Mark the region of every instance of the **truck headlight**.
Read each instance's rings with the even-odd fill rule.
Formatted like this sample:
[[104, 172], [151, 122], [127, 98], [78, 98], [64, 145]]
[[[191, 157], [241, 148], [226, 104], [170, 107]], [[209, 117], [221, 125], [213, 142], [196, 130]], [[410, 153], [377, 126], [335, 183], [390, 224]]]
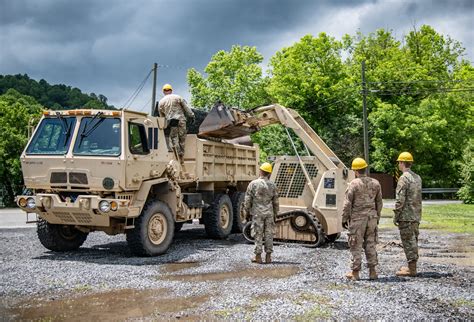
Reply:
[[110, 203], [106, 200], [101, 200], [103, 201], [100, 201], [99, 205], [99, 209], [100, 211], [105, 213], [110, 211], [111, 205], [110, 207]]
[[112, 201], [111, 203], [110, 201], [110, 207], [112, 211], [116, 211], [118, 208], [118, 203], [116, 201]]
[[36, 208], [36, 202], [34, 198], [28, 198], [26, 203], [26, 207], [30, 209], [32, 209]]
[[20, 198], [18, 202], [19, 206], [22, 207], [26, 207], [27, 205], [27, 200], [24, 198]]

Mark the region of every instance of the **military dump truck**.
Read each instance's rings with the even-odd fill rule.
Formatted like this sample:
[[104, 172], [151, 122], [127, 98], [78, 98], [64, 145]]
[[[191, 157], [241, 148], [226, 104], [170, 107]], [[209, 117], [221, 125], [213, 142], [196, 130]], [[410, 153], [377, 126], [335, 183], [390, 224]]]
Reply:
[[[254, 133], [266, 126], [273, 124], [280, 124], [284, 126], [296, 156], [276, 156], [274, 162], [274, 169], [270, 179], [275, 183], [279, 191], [280, 212], [275, 219], [276, 223], [274, 237], [277, 242], [299, 243], [314, 247], [320, 246], [327, 241], [333, 242], [339, 237], [342, 230], [342, 212], [344, 193], [348, 183], [354, 178], [354, 173], [341, 162], [334, 153], [296, 111], [276, 104], [257, 108], [249, 112], [243, 111], [222, 106], [215, 106], [200, 126], [200, 137], [218, 137], [228, 139], [235, 139], [242, 136]], [[292, 130], [303, 143], [306, 149], [306, 156], [300, 156], [298, 152], [288, 129]], [[254, 238], [251, 233], [251, 218], [246, 218], [248, 222], [243, 231], [245, 237], [250, 241]]]
[[46, 110], [21, 156], [21, 163], [25, 186], [33, 193], [17, 196], [18, 207], [29, 213], [36, 213], [37, 232], [40, 242], [48, 249], [55, 251], [75, 250], [83, 244], [90, 232], [103, 231], [110, 235], [125, 233], [127, 242], [133, 254], [144, 256], [154, 256], [164, 253], [169, 247], [175, 232], [186, 222], [199, 219], [204, 223], [207, 234], [213, 238], [225, 238], [233, 231], [241, 231], [244, 224], [239, 216], [234, 217], [234, 213], [239, 213], [248, 183], [257, 177], [259, 155], [258, 146], [233, 144], [200, 138], [194, 134], [187, 134], [184, 164], [180, 163], [175, 152], [169, 149], [167, 137], [170, 128], [165, 126], [165, 119], [129, 110], [116, 111], [104, 110], [71, 110], [54, 112]]

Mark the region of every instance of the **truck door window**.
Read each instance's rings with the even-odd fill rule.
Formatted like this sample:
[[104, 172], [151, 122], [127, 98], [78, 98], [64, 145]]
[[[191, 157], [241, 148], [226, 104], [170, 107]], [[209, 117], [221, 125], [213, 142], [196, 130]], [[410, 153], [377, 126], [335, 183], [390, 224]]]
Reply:
[[147, 139], [145, 128], [142, 124], [140, 124], [129, 122], [129, 149], [132, 154], [149, 154], [148, 140]]
[[63, 117], [62, 119], [58, 118], [45, 118], [41, 123], [26, 151], [26, 154], [51, 155], [62, 155], [67, 153], [71, 139], [70, 133], [73, 132], [76, 121], [76, 117]]

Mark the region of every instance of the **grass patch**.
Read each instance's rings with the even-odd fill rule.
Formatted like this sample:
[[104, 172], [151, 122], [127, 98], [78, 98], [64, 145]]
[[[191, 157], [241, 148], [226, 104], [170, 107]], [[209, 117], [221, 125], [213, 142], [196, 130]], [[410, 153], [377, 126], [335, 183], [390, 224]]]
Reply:
[[452, 305], [456, 307], [463, 307], [474, 308], [474, 301], [465, 299], [459, 299], [452, 302]]
[[[422, 212], [422, 221], [420, 225], [420, 229], [431, 229], [459, 233], [465, 233], [474, 234], [474, 205], [464, 204], [447, 204], [445, 205], [434, 205], [424, 206]], [[382, 218], [393, 218], [393, 209], [383, 208], [382, 211]], [[385, 228], [396, 227], [391, 223], [382, 222], [379, 228]]]
[[449, 204], [445, 205], [440, 205], [423, 207], [422, 220], [420, 227], [422, 229], [431, 229], [448, 231], [450, 232], [474, 234], [474, 205], [462, 204]]
[[330, 303], [330, 299], [327, 297], [322, 295], [309, 293], [303, 293], [298, 296], [298, 297], [294, 299], [293, 303], [300, 305], [301, 305], [305, 302], [307, 302], [315, 304], [322, 304], [324, 305]]
[[305, 312], [304, 314], [296, 316], [295, 319], [297, 321], [312, 321], [320, 319], [327, 319], [331, 317], [331, 311], [318, 305], [316, 305], [311, 309]]
[[233, 315], [240, 312], [241, 310], [241, 308], [231, 308], [229, 309], [225, 309], [213, 311], [212, 314], [217, 317], [225, 319], [229, 318]]
[[292, 303], [303, 306], [306, 304], [312, 304], [311, 308], [302, 314], [295, 317], [295, 321], [309, 321], [321, 319], [326, 319], [331, 317], [332, 313], [330, 308], [331, 304], [331, 299], [328, 297], [323, 295], [310, 293], [302, 293], [292, 301], [294, 302]]
[[92, 286], [85, 284], [79, 284], [81, 285], [77, 285], [74, 287], [74, 291], [79, 292], [87, 292], [92, 290]]

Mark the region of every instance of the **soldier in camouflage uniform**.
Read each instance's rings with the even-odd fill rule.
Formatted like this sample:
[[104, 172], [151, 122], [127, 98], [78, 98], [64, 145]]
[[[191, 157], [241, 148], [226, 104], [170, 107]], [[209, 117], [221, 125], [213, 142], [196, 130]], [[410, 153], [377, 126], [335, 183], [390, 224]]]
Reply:
[[402, 152], [397, 159], [399, 168], [403, 173], [399, 179], [396, 190], [396, 199], [393, 222], [399, 228], [400, 236], [405, 254], [408, 262], [408, 267], [403, 267], [395, 274], [398, 276], [416, 276], [417, 271], [418, 249], [418, 244], [419, 224], [421, 219], [422, 203], [422, 181], [419, 175], [413, 172], [411, 168], [413, 161], [413, 156], [408, 152]]
[[175, 149], [182, 164], [184, 161], [184, 148], [187, 131], [186, 126], [186, 117], [194, 119], [194, 114], [183, 98], [178, 95], [172, 93], [172, 86], [166, 83], [163, 87], [163, 92], [165, 96], [160, 100], [158, 105], [153, 114], [157, 116], [165, 117], [168, 125], [173, 122], [177, 122], [177, 126], [171, 127], [169, 137], [171, 143], [171, 147]]
[[263, 237], [265, 240], [265, 252], [266, 254], [265, 263], [272, 263], [271, 255], [273, 251], [273, 233], [275, 222], [275, 217], [279, 211], [278, 193], [275, 184], [269, 180], [270, 175], [272, 171], [272, 166], [268, 163], [263, 163], [260, 168], [260, 177], [249, 184], [244, 201], [244, 211], [247, 217], [250, 215], [252, 219], [252, 228], [255, 238], [255, 256], [251, 261], [261, 264], [262, 260], [261, 256], [262, 252]]
[[360, 158], [355, 158], [352, 163], [352, 170], [355, 170], [356, 178], [351, 181], [346, 191], [345, 199], [343, 209], [343, 227], [349, 229], [348, 238], [348, 242], [351, 254], [351, 267], [352, 271], [346, 274], [347, 278], [353, 280], [359, 280], [359, 273], [361, 268], [362, 258], [361, 253], [363, 248], [364, 249], [369, 270], [369, 278], [373, 280], [378, 278], [375, 267], [378, 263], [376, 247], [378, 236], [377, 228], [380, 218], [381, 212], [383, 205], [382, 198], [381, 187], [378, 181], [365, 175], [368, 166], [364, 159]]

